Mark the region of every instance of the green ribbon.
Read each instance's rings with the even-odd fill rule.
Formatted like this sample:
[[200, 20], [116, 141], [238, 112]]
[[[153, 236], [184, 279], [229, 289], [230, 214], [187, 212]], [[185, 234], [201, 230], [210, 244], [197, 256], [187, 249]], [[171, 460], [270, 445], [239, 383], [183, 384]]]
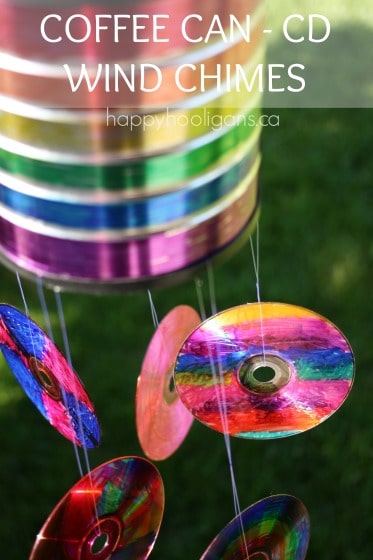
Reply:
[[159, 192], [170, 190], [195, 178], [229, 159], [234, 151], [238, 149], [240, 144], [248, 140], [257, 128], [254, 123], [258, 123], [260, 109], [252, 106], [249, 112], [235, 117], [237, 124], [229, 127], [228, 131], [216, 137], [211, 141], [201, 146], [193, 147], [186, 151], [176, 151], [151, 157], [132, 160], [122, 159], [115, 163], [101, 164], [49, 161], [27, 157], [0, 147], [0, 167], [8, 172], [36, 182], [46, 183], [52, 188], [65, 188], [81, 190], [104, 190], [117, 191], [125, 189], [136, 189]]

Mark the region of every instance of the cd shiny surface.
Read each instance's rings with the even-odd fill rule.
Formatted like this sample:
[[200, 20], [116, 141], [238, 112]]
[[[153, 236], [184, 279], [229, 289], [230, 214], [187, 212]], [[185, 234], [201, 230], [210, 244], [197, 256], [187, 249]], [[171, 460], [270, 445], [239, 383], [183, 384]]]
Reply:
[[186, 436], [194, 418], [178, 397], [173, 384], [173, 373], [175, 360], [181, 345], [185, 339], [201, 322], [200, 315], [192, 308], [185, 305], [180, 305], [171, 310], [163, 319], [159, 325], [148, 347], [141, 369], [137, 384], [136, 401], [136, 422], [138, 438], [145, 454], [152, 460], [164, 460], [176, 451]]
[[316, 426], [325, 420], [340, 407], [349, 394], [353, 382], [354, 370], [354, 360], [351, 348], [346, 338], [331, 322], [316, 313], [297, 306], [278, 303], [252, 303], [228, 309], [208, 319], [187, 338], [178, 356], [175, 369], [175, 383], [180, 398], [196, 418], [211, 428], [239, 437], [250, 438], [275, 438], [296, 434]]
[[304, 560], [308, 547], [310, 532], [310, 524], [307, 511], [301, 500], [289, 495], [273, 495], [250, 506], [230, 522], [212, 542], [202, 556], [200, 560]]
[[164, 509], [164, 491], [162, 479], [156, 468], [147, 460], [137, 457], [121, 457], [103, 464], [93, 470], [76, 484], [71, 489], [62, 499], [48, 518], [38, 535], [30, 556], [30, 560], [130, 560], [144, 560], [149, 556], [159, 531]]
[[50, 424], [69, 440], [79, 445], [89, 448], [96, 447], [100, 439], [100, 430], [93, 406], [81, 382], [57, 348], [36, 323], [17, 309], [5, 304], [0, 304], [0, 348], [8, 365], [27, 395]]

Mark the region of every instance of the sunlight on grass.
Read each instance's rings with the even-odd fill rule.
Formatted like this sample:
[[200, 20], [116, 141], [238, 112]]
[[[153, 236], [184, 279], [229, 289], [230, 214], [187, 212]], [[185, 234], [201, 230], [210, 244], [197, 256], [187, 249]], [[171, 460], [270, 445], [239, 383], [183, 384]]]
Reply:
[[[276, 79], [275, 89], [265, 94], [264, 105], [270, 107], [318, 107], [348, 107], [352, 108], [369, 107], [373, 105], [371, 65], [371, 45], [373, 26], [373, 14], [371, 0], [367, 0], [360, 2], [328, 0], [317, 3], [313, 0], [268, 0], [268, 15], [266, 25], [271, 32], [267, 34], [267, 62], [271, 64], [282, 65], [286, 68], [295, 65], [303, 66], [301, 74], [304, 80], [304, 88], [300, 89], [297, 83], [294, 91], [288, 87], [289, 78], [286, 71], [279, 70]], [[290, 16], [296, 16], [291, 18], [284, 29], [284, 21]], [[310, 15], [314, 16], [310, 25], [308, 19]], [[289, 37], [285, 36], [288, 29]]]
[[316, 13], [323, 14], [330, 19], [333, 23], [338, 25], [347, 23], [352, 24], [361, 24], [373, 26], [373, 13], [371, 0], [361, 0], [357, 2], [354, 0], [325, 0], [321, 3], [315, 3], [315, 0], [267, 0], [267, 7], [269, 15], [269, 21], [274, 25], [274, 34], [280, 35], [282, 21], [288, 14], [303, 14]]
[[351, 285], [357, 282], [359, 275], [359, 271], [362, 267], [362, 264], [356, 251], [349, 251], [335, 259], [331, 264], [330, 278], [332, 290], [338, 292], [348, 291]]

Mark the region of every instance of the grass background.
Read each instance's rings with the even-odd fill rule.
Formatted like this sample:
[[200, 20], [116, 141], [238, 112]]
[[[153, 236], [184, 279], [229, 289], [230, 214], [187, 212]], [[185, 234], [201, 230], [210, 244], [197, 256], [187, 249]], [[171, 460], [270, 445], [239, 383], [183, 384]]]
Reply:
[[[303, 501], [311, 516], [311, 538], [307, 560], [369, 560], [373, 546], [371, 527], [372, 505], [372, 443], [371, 398], [372, 391], [371, 320], [372, 223], [371, 216], [372, 144], [372, 110], [280, 110], [280, 127], [263, 129], [262, 142], [263, 162], [261, 170], [262, 210], [260, 223], [261, 287], [263, 300], [287, 302], [308, 307], [332, 320], [347, 336], [355, 352], [357, 371], [352, 392], [343, 407], [325, 423], [300, 435], [274, 441], [249, 441], [232, 438], [232, 451], [240, 501], [243, 508], [273, 493], [292, 493]], [[118, 296], [62, 294], [73, 362], [95, 404], [103, 434], [101, 447], [89, 453], [92, 467], [120, 455], [142, 455], [137, 439], [134, 421], [134, 401], [137, 375], [153, 329], [146, 292]], [[2, 508], [0, 531], [1, 548], [7, 560], [19, 560], [27, 558], [36, 534], [57, 502], [79, 478], [72, 446], [43, 419], [24, 395], [1, 357], [0, 364], [0, 497]], [[162, 527], [151, 557], [155, 560], [190, 560], [199, 558], [212, 539], [234, 515], [233, 502], [223, 437], [195, 421], [185, 443], [169, 460], [157, 464], [165, 483], [166, 507]], [[250, 251], [248, 245], [214, 272], [218, 310], [255, 300], [255, 280]], [[174, 305], [185, 303], [198, 306], [194, 281], [170, 288], [153, 290], [153, 298], [160, 320]], [[22, 308], [22, 301], [14, 275], [3, 267], [0, 271], [0, 300]], [[31, 281], [23, 281], [31, 315], [43, 325], [35, 287]], [[56, 309], [52, 292], [47, 292], [49, 309], [57, 333]], [[203, 291], [207, 306], [209, 299], [207, 284], [202, 273]]]
[[[372, 376], [371, 337], [372, 312], [371, 281], [373, 249], [372, 242], [372, 110], [280, 109], [280, 127], [262, 129], [263, 162], [261, 167], [262, 209], [260, 224], [261, 291], [263, 300], [287, 302], [307, 307], [329, 318], [347, 335], [356, 355], [356, 378], [351, 394], [340, 410], [323, 424], [300, 435], [274, 441], [231, 440], [239, 497], [242, 508], [273, 493], [291, 493], [301, 499], [311, 513], [311, 538], [307, 560], [370, 560], [373, 547], [372, 525], [372, 430], [371, 413]], [[90, 453], [91, 468], [120, 455], [142, 455], [134, 424], [134, 402], [137, 376], [153, 329], [146, 292], [118, 296], [62, 295], [73, 362], [95, 404], [103, 432], [102, 446]], [[1, 559], [26, 560], [38, 531], [57, 502], [79, 478], [72, 445], [48, 425], [25, 396], [0, 355], [0, 449]], [[157, 464], [166, 486], [166, 508], [163, 522], [151, 559], [156, 560], [197, 560], [218, 532], [234, 517], [233, 501], [223, 437], [196, 421], [181, 448], [169, 460]], [[367, 52], [370, 0], [360, 2], [329, 0], [322, 6], [339, 26], [340, 38], [346, 49], [345, 67], [359, 69], [360, 52]], [[214, 271], [218, 310], [256, 300], [255, 277], [248, 244], [231, 259]], [[153, 299], [160, 319], [176, 304], [198, 305], [193, 280], [178, 286], [153, 291]], [[315, 11], [311, 0], [286, 0], [269, 3], [274, 30], [284, 14]], [[24, 307], [13, 272], [0, 268], [0, 301]], [[32, 317], [44, 325], [34, 283], [24, 280], [24, 288]], [[57, 341], [61, 344], [53, 294], [46, 294]], [[364, 95], [372, 97], [368, 72], [364, 81]], [[273, 35], [272, 53], [282, 46], [279, 36]], [[201, 274], [206, 305], [209, 301], [206, 277]], [[336, 66], [336, 79], [345, 79], [342, 67]], [[310, 62], [322, 66], [322, 60], [313, 58]]]

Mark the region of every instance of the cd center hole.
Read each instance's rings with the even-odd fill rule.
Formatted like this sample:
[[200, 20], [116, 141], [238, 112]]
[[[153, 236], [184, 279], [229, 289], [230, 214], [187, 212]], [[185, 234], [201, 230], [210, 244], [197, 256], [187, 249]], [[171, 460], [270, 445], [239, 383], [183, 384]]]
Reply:
[[102, 533], [98, 535], [97, 536], [92, 543], [91, 547], [91, 551], [93, 555], [98, 555], [103, 552], [103, 551], [107, 545], [109, 540], [108, 534], [106, 533]]
[[289, 364], [280, 356], [267, 354], [265, 358], [260, 354], [249, 357], [242, 363], [237, 372], [237, 379], [246, 390], [259, 394], [272, 394], [276, 392], [286, 385], [290, 381], [291, 375], [291, 370]]
[[[256, 368], [252, 375], [257, 382], [263, 383], [272, 381], [275, 377], [275, 371], [272, 367], [268, 366], [263, 366]], [[255, 553], [258, 554], [263, 554], [261, 553]], [[259, 560], [259, 556], [258, 555], [258, 560]]]
[[247, 559], [248, 560], [269, 560], [269, 558], [267, 554], [261, 551], [257, 552], [255, 552], [249, 555]]
[[60, 386], [52, 371], [41, 361], [37, 358], [32, 356], [29, 360], [29, 366], [31, 371], [36, 379], [51, 398], [58, 401], [61, 399], [61, 391]]
[[175, 384], [174, 377], [171, 373], [169, 380], [168, 389], [170, 393], [173, 393], [175, 390]]
[[44, 388], [49, 389], [50, 389], [53, 387], [53, 383], [47, 372], [41, 369], [39, 369], [37, 374]]

